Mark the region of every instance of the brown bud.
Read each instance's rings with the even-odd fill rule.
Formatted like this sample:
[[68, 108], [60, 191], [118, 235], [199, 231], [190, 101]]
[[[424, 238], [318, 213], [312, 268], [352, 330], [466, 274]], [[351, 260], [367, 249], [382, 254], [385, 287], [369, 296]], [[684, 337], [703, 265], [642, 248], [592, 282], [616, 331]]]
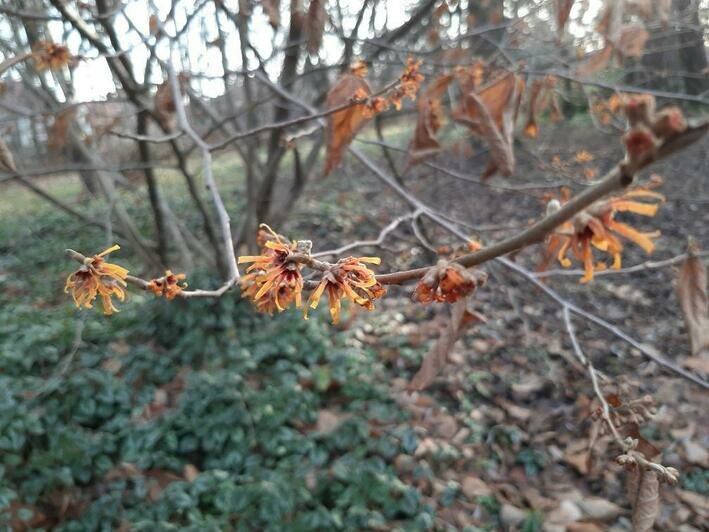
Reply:
[[437, 265], [431, 268], [418, 283], [412, 295], [412, 300], [419, 303], [442, 302], [452, 303], [470, 294], [478, 287], [484, 285], [487, 279], [487, 274], [481, 270], [467, 269], [458, 263], [441, 260]]
[[629, 123], [631, 127], [641, 124], [648, 126], [652, 124], [655, 111], [655, 100], [654, 96], [647, 94], [640, 94], [626, 97], [624, 104], [624, 111]]
[[656, 137], [666, 140], [685, 131], [687, 127], [687, 123], [680, 108], [676, 106], [671, 106], [663, 109], [657, 114], [652, 126], [652, 130]]
[[639, 161], [653, 153], [658, 143], [657, 139], [650, 129], [641, 124], [636, 124], [629, 132], [624, 135], [623, 140], [629, 161], [635, 162]]

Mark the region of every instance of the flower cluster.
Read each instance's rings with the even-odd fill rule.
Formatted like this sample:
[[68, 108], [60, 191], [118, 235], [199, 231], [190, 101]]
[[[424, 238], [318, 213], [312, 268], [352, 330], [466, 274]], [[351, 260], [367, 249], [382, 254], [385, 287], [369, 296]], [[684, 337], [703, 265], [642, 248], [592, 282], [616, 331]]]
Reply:
[[398, 84], [389, 96], [388, 100], [397, 110], [401, 110], [402, 100], [407, 97], [414, 101], [421, 85], [425, 78], [419, 71], [422, 61], [409, 57], [404, 71], [401, 76]]
[[170, 270], [166, 270], [165, 274], [163, 277], [150, 280], [147, 285], [147, 289], [151, 291], [158, 297], [163, 296], [169, 300], [175, 299], [177, 297], [182, 293], [182, 290], [188, 286], [185, 282], [186, 276], [184, 273], [175, 274]]
[[364, 264], [380, 264], [380, 257], [349, 257], [340, 260], [326, 270], [317, 286], [308, 299], [304, 315], [307, 320], [307, 308], [316, 309], [323, 294], [327, 293], [331, 318], [334, 324], [339, 323], [341, 312], [341, 299], [347, 298], [353, 303], [369, 310], [374, 308], [373, 300], [382, 297], [385, 293], [385, 289], [376, 279], [375, 274]]
[[242, 296], [252, 300], [258, 311], [271, 314], [275, 311], [281, 312], [287, 308], [295, 301], [296, 307], [300, 307], [303, 287], [302, 264], [292, 259], [292, 255], [298, 251], [298, 242], [287, 243], [283, 241], [282, 237], [274, 232], [270, 231], [273, 240], [266, 240], [263, 246], [263, 251], [261, 255], [239, 257], [238, 263], [253, 263], [247, 269], [245, 274], [241, 279]]
[[[653, 238], [659, 236], [659, 231], [648, 233], [641, 232], [625, 223], [614, 220], [617, 212], [630, 212], [645, 216], [654, 216], [658, 209], [658, 201], [663, 201], [664, 197], [660, 194], [644, 188], [637, 188], [627, 192], [623, 195], [596, 202], [561, 225], [547, 238], [547, 255], [552, 256], [556, 255], [558, 261], [565, 268], [570, 267], [571, 262], [566, 255], [570, 248], [576, 259], [584, 264], [584, 275], [581, 279], [582, 284], [593, 280], [594, 271], [604, 270], [608, 266], [603, 262], [594, 264], [592, 248], [608, 253], [613, 259], [612, 268], [617, 269], [621, 268], [621, 253], [624, 247], [619, 237], [630, 240], [649, 254], [654, 250]], [[561, 201], [551, 200], [547, 206], [553, 210], [558, 208], [570, 198], [570, 192], [566, 189], [562, 191]], [[651, 203], [637, 201], [633, 198], [641, 198], [656, 201]]]
[[241, 280], [242, 297], [250, 299], [259, 312], [271, 314], [276, 311], [282, 312], [294, 303], [296, 308], [302, 307], [302, 294], [305, 284], [301, 268], [307, 265], [313, 270], [321, 273], [320, 281], [311, 281], [310, 287], [313, 288], [305, 306], [304, 316], [307, 320], [308, 309], [316, 309], [323, 294], [327, 294], [333, 323], [339, 323], [341, 311], [341, 301], [344, 297], [355, 304], [370, 310], [374, 308], [373, 300], [384, 295], [385, 291], [366, 264], [380, 264], [380, 259], [376, 257], [350, 257], [342, 259], [333, 264], [316, 260], [310, 254], [312, 243], [308, 241], [294, 241], [289, 243], [286, 238], [279, 235], [263, 224], [259, 236], [263, 251], [261, 255], [240, 257], [238, 263], [252, 263]]
[[79, 269], [68, 276], [65, 286], [65, 293], [70, 291], [77, 308], [93, 308], [93, 302], [97, 296], [101, 298], [104, 314], [109, 315], [118, 311], [111, 300], [114, 295], [118, 300], [123, 301], [125, 297], [126, 278], [129, 270], [118, 265], [106, 262], [104, 257], [120, 248], [117, 244], [92, 257], [87, 257]]
[[412, 295], [413, 300], [420, 303], [441, 302], [453, 303], [467, 296], [486, 282], [487, 276], [483, 271], [466, 269], [458, 263], [441, 260], [424, 275], [417, 285]]
[[67, 48], [62, 45], [46, 41], [40, 41], [36, 43], [33, 52], [33, 56], [35, 61], [36, 67], [39, 71], [48, 70], [57, 70], [69, 64], [72, 60], [72, 56]]
[[[354, 99], [365, 101], [362, 110], [364, 118], [370, 118], [381, 112], [386, 110], [393, 105], [396, 110], [401, 110], [403, 99], [407, 97], [413, 101], [415, 100], [419, 89], [425, 78], [419, 71], [422, 61], [412, 58], [408, 58], [406, 66], [396, 86], [387, 91], [384, 96], [379, 96], [369, 97], [368, 91], [361, 87], [355, 92]], [[350, 72], [356, 76], [363, 77], [367, 72], [367, 68], [362, 61], [357, 61], [354, 65], [350, 67]]]

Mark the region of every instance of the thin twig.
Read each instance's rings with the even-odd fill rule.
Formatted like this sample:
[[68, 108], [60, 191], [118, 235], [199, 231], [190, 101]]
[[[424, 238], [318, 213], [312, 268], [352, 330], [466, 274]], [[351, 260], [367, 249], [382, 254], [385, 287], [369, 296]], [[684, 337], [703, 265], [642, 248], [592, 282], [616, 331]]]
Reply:
[[212, 172], [212, 158], [208, 144], [203, 141], [190, 124], [187, 118], [178, 80], [170, 57], [167, 63], [167, 72], [174, 98], [178, 123], [181, 128], [199, 147], [202, 153], [204, 177], [209, 191], [218, 214], [222, 233], [224, 250], [227, 260], [227, 265], [229, 277], [221, 287], [214, 291], [196, 290], [185, 293], [184, 297], [199, 296], [219, 296], [233, 286], [239, 279], [240, 275], [238, 270], [236, 257], [233, 245], [230, 218], [222, 199]]
[[[629, 267], [617, 269], [609, 269], [594, 272], [594, 276], [601, 276], [623, 274], [659, 269], [682, 263], [688, 256], [686, 253], [671, 258], [658, 261], [648, 261]], [[555, 276], [576, 276], [585, 274], [583, 270], [573, 269], [557, 269], [548, 271], [534, 272], [532, 275], [536, 278], [543, 278]], [[697, 254], [698, 257], [709, 257], [709, 251], [705, 251]]]
[[626, 446], [611, 418], [609, 405], [599, 385], [596, 370], [589, 358], [584, 355], [581, 348], [575, 333], [568, 305], [563, 305], [563, 315], [566, 328], [572, 343], [573, 349], [576, 355], [586, 368], [591, 380], [595, 394], [600, 402], [602, 407], [602, 416], [614, 438], [621, 448], [625, 450]]
[[419, 216], [422, 211], [417, 209], [416, 211], [406, 214], [395, 219], [382, 229], [378, 236], [375, 240], [370, 240], [356, 241], [346, 245], [330, 250], [314, 253], [311, 255], [315, 257], [336, 256], [355, 248], [369, 246], [378, 246], [383, 243], [387, 235], [399, 226], [403, 222]]

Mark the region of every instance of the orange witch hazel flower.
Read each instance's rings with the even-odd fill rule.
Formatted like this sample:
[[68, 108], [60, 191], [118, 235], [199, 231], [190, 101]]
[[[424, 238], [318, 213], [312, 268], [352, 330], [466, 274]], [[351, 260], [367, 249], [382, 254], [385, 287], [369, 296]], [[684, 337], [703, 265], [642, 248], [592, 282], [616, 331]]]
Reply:
[[377, 281], [375, 275], [365, 264], [380, 264], [381, 259], [377, 257], [349, 257], [340, 260], [328, 270], [324, 272], [323, 276], [320, 282], [311, 294], [306, 305], [304, 316], [307, 320], [308, 308], [316, 309], [323, 294], [327, 293], [331, 317], [334, 324], [339, 323], [341, 312], [341, 300], [346, 297], [353, 303], [369, 310], [374, 308], [373, 300], [382, 297], [386, 292], [385, 288]]
[[425, 78], [419, 71], [423, 61], [409, 57], [405, 69], [401, 76], [398, 84], [388, 96], [388, 100], [397, 110], [401, 109], [403, 99], [407, 96], [410, 100], [414, 101], [421, 84]]
[[114, 251], [121, 249], [117, 244], [92, 257], [87, 257], [82, 266], [68, 277], [65, 286], [65, 293], [70, 291], [77, 308], [92, 308], [94, 299], [101, 297], [104, 314], [109, 315], [118, 311], [111, 300], [114, 295], [118, 300], [123, 301], [125, 297], [126, 278], [129, 270], [118, 265], [106, 262], [104, 257]]
[[[659, 231], [648, 233], [641, 232], [625, 223], [614, 220], [617, 212], [629, 212], [645, 216], [655, 216], [659, 207], [658, 202], [664, 201], [664, 195], [644, 188], [635, 188], [622, 195], [598, 201], [576, 215], [556, 229], [547, 239], [547, 256], [555, 256], [564, 269], [570, 267], [572, 262], [566, 256], [570, 247], [577, 260], [583, 261], [584, 275], [580, 281], [585, 284], [594, 278], [594, 271], [604, 270], [607, 266], [604, 262], [593, 264], [593, 248], [606, 252], [613, 258], [612, 269], [621, 269], [621, 254], [623, 247], [620, 237], [630, 240], [649, 254], [653, 252], [654, 246], [652, 239], [659, 236]], [[561, 202], [552, 199], [548, 205], [548, 210], [558, 209], [562, 202], [568, 201], [571, 192], [565, 188], [562, 192]], [[647, 199], [653, 202], [635, 201], [637, 199]]]
[[34, 46], [33, 55], [37, 69], [41, 71], [46, 70], [57, 70], [65, 66], [71, 62], [72, 56], [68, 49], [62, 45], [46, 41], [40, 41]]
[[458, 263], [440, 260], [436, 266], [430, 268], [417, 285], [412, 295], [412, 299], [419, 303], [442, 302], [453, 303], [473, 292], [476, 288], [483, 285], [487, 281], [487, 276], [484, 272], [477, 270], [468, 270]]
[[183, 289], [189, 285], [185, 282], [186, 276], [184, 273], [175, 274], [170, 270], [166, 270], [165, 274], [162, 278], [153, 279], [148, 282], [147, 288], [153, 292], [157, 296], [164, 296], [167, 300], [172, 300], [179, 296]]
[[285, 243], [282, 237], [263, 225], [274, 239], [265, 241], [262, 255], [239, 257], [238, 263], [253, 263], [247, 269], [245, 274], [241, 279], [242, 296], [251, 299], [258, 310], [270, 314], [276, 310], [280, 312], [288, 308], [294, 300], [297, 308], [301, 306], [303, 280], [300, 263], [292, 260], [292, 255], [300, 251], [297, 242]]

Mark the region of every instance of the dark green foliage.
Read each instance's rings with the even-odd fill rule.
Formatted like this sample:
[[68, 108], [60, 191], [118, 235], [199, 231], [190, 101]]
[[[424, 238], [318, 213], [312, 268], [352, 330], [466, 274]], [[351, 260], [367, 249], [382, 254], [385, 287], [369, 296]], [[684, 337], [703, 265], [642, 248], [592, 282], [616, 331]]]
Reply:
[[[98, 312], [78, 312], [61, 292], [63, 276], [73, 266], [62, 258], [62, 247], [81, 245], [88, 252], [100, 249], [101, 243], [71, 241], [51, 214], [21, 229], [23, 239], [51, 232], [51, 238], [33, 239], [36, 245], [23, 247], [20, 255], [3, 254], [0, 266], [7, 279], [0, 292], [0, 509], [24, 504], [15, 517], [28, 522], [39, 512], [44, 516], [41, 526], [67, 530], [110, 530], [129, 522], [132, 530], [307, 530], [364, 529], [394, 523], [405, 529], [428, 529], [433, 521], [417, 490], [400, 481], [390, 464], [395, 454], [414, 452], [410, 434], [391, 422], [403, 420], [400, 410], [387, 398], [383, 368], [373, 353], [329, 326], [323, 313], [305, 322], [297, 311], [272, 318], [257, 316], [234, 295], [219, 301], [164, 302], [133, 292], [118, 314], [107, 319]], [[340, 425], [326, 435], [315, 430], [319, 411], [325, 408], [343, 413]], [[166, 393], [169, 399], [163, 410], [151, 411], [149, 405]], [[73, 350], [78, 322], [83, 322], [80, 346]], [[123, 250], [113, 260], [130, 265], [130, 255]], [[197, 478], [185, 479], [185, 465], [199, 471]], [[64, 510], [58, 502], [63, 497], [71, 503]], [[372, 430], [371, 423], [394, 428]], [[9, 521], [9, 513], [0, 513], [0, 520]]]

